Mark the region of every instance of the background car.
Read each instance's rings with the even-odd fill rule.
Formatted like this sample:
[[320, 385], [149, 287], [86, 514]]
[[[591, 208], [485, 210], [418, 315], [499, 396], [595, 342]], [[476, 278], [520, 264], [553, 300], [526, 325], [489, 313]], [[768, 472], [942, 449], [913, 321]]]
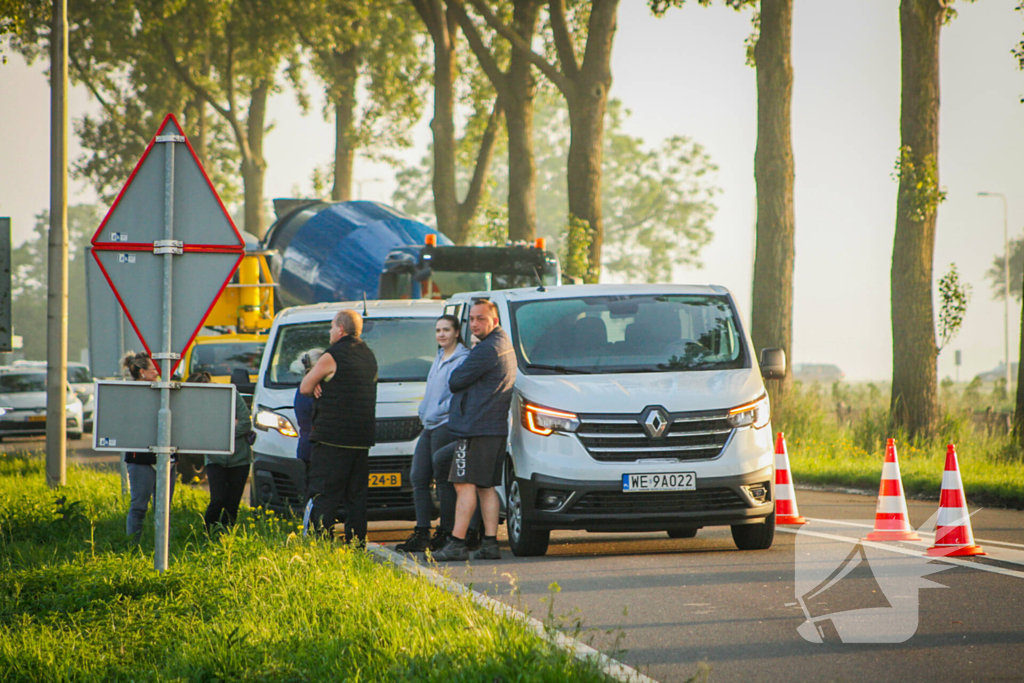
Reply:
[[[0, 440], [5, 437], [28, 435], [45, 435], [47, 426], [47, 412], [46, 373], [45, 368], [16, 367], [0, 368]], [[83, 405], [77, 394], [69, 385], [66, 401], [66, 426], [68, 438], [81, 440], [84, 426]]]
[[[83, 405], [83, 431], [91, 433], [93, 428], [94, 398], [94, 379], [87, 364], [76, 362], [67, 362], [67, 381]], [[41, 361], [16, 361], [12, 367], [23, 368], [35, 368], [46, 369], [48, 363]]]

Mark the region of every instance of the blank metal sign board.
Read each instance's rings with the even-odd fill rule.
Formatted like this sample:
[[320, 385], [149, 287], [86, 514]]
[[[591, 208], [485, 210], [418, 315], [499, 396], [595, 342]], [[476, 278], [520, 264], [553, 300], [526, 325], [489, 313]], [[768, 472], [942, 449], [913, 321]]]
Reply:
[[[235, 402], [235, 386], [227, 384], [181, 383], [180, 388], [170, 391], [171, 427], [171, 445], [180, 453], [230, 454], [234, 449]], [[99, 451], [148, 451], [151, 446], [157, 446], [157, 416], [160, 406], [160, 391], [152, 388], [148, 382], [98, 380], [96, 384], [93, 441], [93, 449]]]
[[[164, 256], [155, 250], [167, 240], [166, 219], [171, 218], [171, 238], [179, 250], [173, 260], [170, 351], [181, 354], [192, 340], [241, 261], [244, 253], [244, 242], [173, 115], [168, 114], [92, 240], [93, 256], [146, 350], [161, 353], [165, 347], [163, 336]], [[170, 206], [166, 205], [168, 195], [174, 198]]]
[[100, 378], [114, 378], [122, 376], [121, 360], [128, 351], [140, 352], [145, 348], [124, 313], [91, 252], [92, 247], [87, 247], [86, 264], [86, 278], [90, 367], [93, 375]]

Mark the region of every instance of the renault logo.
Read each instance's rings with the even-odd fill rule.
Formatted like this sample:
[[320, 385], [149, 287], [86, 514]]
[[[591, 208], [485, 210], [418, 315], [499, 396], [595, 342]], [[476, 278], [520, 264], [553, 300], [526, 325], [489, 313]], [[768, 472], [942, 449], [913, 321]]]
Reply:
[[663, 409], [659, 408], [653, 408], [648, 413], [643, 422], [645, 430], [651, 438], [659, 438], [663, 436], [669, 424], [669, 418]]

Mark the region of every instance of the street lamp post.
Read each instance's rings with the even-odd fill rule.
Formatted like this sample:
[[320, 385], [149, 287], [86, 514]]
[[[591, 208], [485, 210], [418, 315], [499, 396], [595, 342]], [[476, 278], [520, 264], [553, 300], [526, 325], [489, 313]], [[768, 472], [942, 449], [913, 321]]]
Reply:
[[1009, 345], [1009, 301], [1010, 297], [1009, 274], [1009, 249], [1008, 234], [1007, 201], [1004, 193], [992, 192], [978, 192], [978, 196], [989, 197], [1001, 197], [1003, 207], [1004, 239], [1004, 330], [1005, 371], [1006, 387], [1008, 393], [1011, 387], [1011, 373]]

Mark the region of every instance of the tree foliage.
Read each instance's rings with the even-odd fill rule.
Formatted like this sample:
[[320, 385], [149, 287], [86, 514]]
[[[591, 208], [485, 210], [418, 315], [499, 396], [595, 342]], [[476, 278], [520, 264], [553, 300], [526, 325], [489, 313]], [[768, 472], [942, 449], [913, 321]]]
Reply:
[[[1022, 282], [1024, 282], [1024, 237], [1012, 238], [1009, 243], [1009, 285], [1010, 295], [1018, 301], [1022, 301]], [[1005, 300], [1004, 267], [1004, 255], [1000, 253], [993, 256], [992, 266], [986, 271], [985, 276], [989, 281], [992, 292], [992, 299], [997, 300]]]
[[617, 23], [618, 0], [594, 0], [590, 2], [549, 0], [547, 4], [547, 19], [551, 37], [539, 51], [494, 10], [486, 0], [468, 0], [486, 24], [509, 43], [515, 53], [527, 60], [555, 86], [565, 99], [571, 124], [571, 134], [566, 169], [569, 213], [589, 224], [592, 238], [590, 249], [592, 281], [596, 282], [603, 260], [604, 229], [602, 201], [602, 159], [605, 116], [612, 79], [610, 62]]
[[[411, 146], [409, 133], [422, 111], [430, 68], [422, 27], [414, 10], [406, 0], [324, 0], [312, 3], [299, 3], [290, 17], [298, 38], [307, 52], [312, 70], [326, 90], [324, 117], [336, 121], [336, 158], [327, 177], [334, 184], [332, 199], [351, 200], [352, 164], [357, 150], [370, 158], [389, 161], [383, 150]], [[300, 105], [307, 105], [304, 92], [299, 89]]]
[[[48, 210], [37, 214], [32, 236], [12, 251], [12, 320], [14, 333], [23, 337], [23, 351], [27, 359], [45, 360], [47, 349], [47, 290], [49, 215]], [[85, 269], [86, 248], [102, 218], [99, 207], [92, 205], [77, 205], [68, 207], [68, 350], [69, 360], [78, 360], [82, 350], [88, 347], [87, 315]]]
[[[87, 0], [69, 0], [69, 74], [72, 82], [85, 86], [100, 106], [100, 114], [87, 114], [74, 122], [74, 128], [86, 153], [72, 164], [72, 174], [90, 183], [104, 202], [111, 203], [124, 184], [164, 116], [169, 112], [175, 112], [223, 199], [229, 203], [237, 200], [239, 185], [237, 179], [238, 154], [230, 130], [221, 120], [207, 121], [201, 101], [169, 70], [156, 35], [139, 11], [141, 0], [114, 0], [98, 3]], [[30, 63], [39, 58], [48, 59], [51, 3], [44, 0], [26, 1], [25, 30], [11, 43]]]
[[939, 299], [938, 327], [939, 337], [936, 354], [941, 353], [942, 350], [960, 331], [971, 295], [971, 286], [960, 281], [959, 274], [955, 264], [950, 264], [950, 270], [938, 281]]
[[[604, 140], [604, 191], [606, 249], [605, 269], [628, 281], [664, 282], [672, 280], [672, 269], [677, 266], [700, 266], [700, 252], [711, 240], [710, 222], [716, 210], [713, 199], [719, 192], [712, 179], [717, 168], [703, 148], [686, 137], [674, 136], [655, 148], [644, 143], [643, 139], [622, 131], [629, 113], [617, 99], [609, 103]], [[569, 213], [565, 170], [571, 131], [565, 104], [555, 93], [545, 92], [537, 97], [534, 145], [537, 162], [538, 192], [538, 231], [565, 254], [566, 217]], [[430, 156], [416, 166], [401, 170], [393, 202], [405, 212], [425, 220], [430, 214]], [[507, 165], [500, 163], [496, 165], [481, 213], [485, 220], [475, 223], [471, 233], [478, 244], [486, 233], [486, 217], [494, 215], [497, 198], [504, 197], [508, 181]], [[466, 184], [470, 166], [460, 165], [460, 181]], [[591, 272], [589, 256], [582, 271]]]

